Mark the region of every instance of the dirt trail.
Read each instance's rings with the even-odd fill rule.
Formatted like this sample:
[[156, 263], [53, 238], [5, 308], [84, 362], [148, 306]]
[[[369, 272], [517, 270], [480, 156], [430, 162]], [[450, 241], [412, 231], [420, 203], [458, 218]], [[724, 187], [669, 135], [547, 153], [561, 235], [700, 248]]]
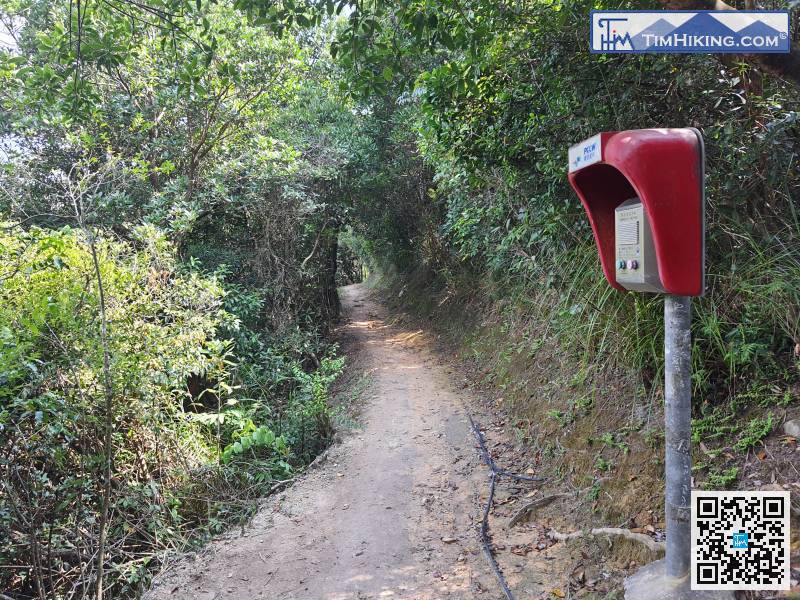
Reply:
[[305, 599], [344, 600], [354, 598], [497, 598], [497, 587], [481, 553], [475, 532], [481, 494], [485, 494], [486, 469], [479, 463], [460, 393], [422, 340], [421, 332], [407, 331], [384, 324], [385, 310], [371, 299], [362, 284], [341, 289], [347, 322], [339, 333], [359, 369], [370, 374], [360, 424], [344, 435], [343, 440], [331, 448], [323, 462], [310, 470], [287, 491], [267, 501], [248, 529], [212, 543], [200, 556], [185, 560], [159, 579], [148, 597], [152, 600], [185, 598], [209, 600], [234, 598]]

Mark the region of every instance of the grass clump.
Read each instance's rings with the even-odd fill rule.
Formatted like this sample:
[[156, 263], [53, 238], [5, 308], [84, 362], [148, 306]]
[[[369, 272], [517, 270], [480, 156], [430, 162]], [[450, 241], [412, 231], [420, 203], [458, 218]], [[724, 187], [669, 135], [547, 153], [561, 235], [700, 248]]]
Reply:
[[708, 475], [708, 480], [703, 484], [703, 488], [707, 490], [727, 489], [735, 483], [739, 475], [739, 467], [734, 466], [720, 471], [715, 470], [711, 470]]

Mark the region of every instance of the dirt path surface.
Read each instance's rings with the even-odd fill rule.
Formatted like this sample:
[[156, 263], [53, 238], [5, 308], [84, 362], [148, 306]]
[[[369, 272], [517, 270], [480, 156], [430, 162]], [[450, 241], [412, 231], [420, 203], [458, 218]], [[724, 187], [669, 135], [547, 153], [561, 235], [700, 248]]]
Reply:
[[384, 309], [370, 298], [364, 285], [353, 285], [340, 290], [347, 320], [339, 332], [344, 346], [366, 379], [364, 404], [358, 422], [325, 457], [287, 491], [268, 500], [248, 528], [210, 544], [199, 556], [184, 560], [158, 580], [148, 597], [152, 600], [186, 598], [208, 600], [226, 598], [312, 599], [341, 600], [360, 598], [496, 598], [498, 588], [480, 550], [476, 532], [487, 473], [478, 458], [462, 400], [445, 368], [436, 361], [419, 332], [386, 325]]

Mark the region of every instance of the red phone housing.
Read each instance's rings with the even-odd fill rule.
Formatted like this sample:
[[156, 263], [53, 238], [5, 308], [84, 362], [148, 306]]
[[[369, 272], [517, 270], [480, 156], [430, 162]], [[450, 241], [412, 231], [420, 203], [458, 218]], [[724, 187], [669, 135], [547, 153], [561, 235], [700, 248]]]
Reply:
[[615, 275], [615, 208], [625, 201], [637, 197], [641, 200], [650, 224], [660, 280], [666, 293], [685, 296], [702, 296], [705, 287], [704, 148], [701, 133], [692, 127], [671, 129], [645, 129], [602, 133], [586, 142], [599, 140], [599, 155], [593, 144], [589, 164], [581, 165], [579, 160], [573, 162], [571, 148], [569, 181], [585, 208], [593, 231], [605, 276], [611, 285], [621, 291], [626, 289], [617, 282]]

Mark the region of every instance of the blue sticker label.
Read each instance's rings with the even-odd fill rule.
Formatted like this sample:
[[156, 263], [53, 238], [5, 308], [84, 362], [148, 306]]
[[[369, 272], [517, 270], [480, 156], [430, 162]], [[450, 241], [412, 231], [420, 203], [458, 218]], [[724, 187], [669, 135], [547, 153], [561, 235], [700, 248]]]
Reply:
[[601, 134], [597, 134], [591, 138], [570, 147], [568, 151], [568, 171], [572, 172], [601, 161], [602, 159]]

